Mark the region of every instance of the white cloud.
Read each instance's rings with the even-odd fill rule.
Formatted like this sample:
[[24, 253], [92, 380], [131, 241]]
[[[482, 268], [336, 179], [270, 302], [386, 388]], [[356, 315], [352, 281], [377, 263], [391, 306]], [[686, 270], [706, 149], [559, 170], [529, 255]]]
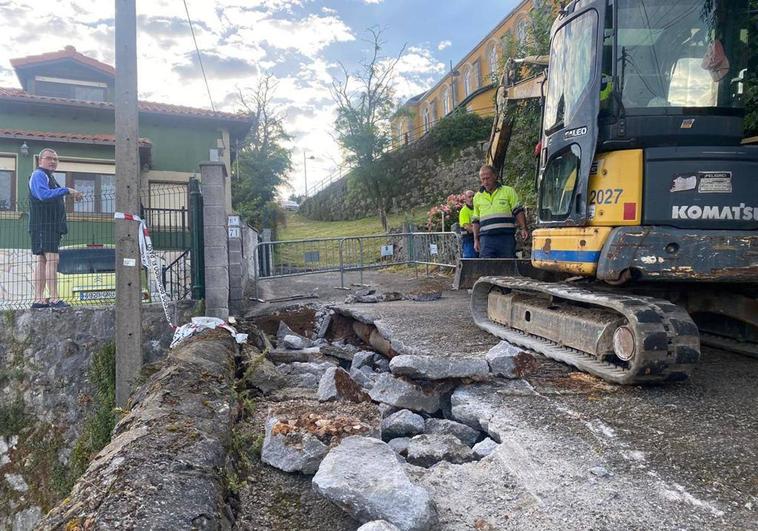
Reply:
[[[293, 169], [291, 179], [297, 191], [303, 192], [302, 154], [304, 149], [318, 159], [308, 161], [308, 179], [311, 186], [336, 169], [341, 158], [338, 147], [332, 136], [336, 109], [329, 91], [336, 66], [327, 53], [332, 47], [356, 41], [357, 36], [335, 8], [318, 6], [311, 0], [187, 0], [199, 48], [202, 53], [214, 102], [219, 110], [235, 111], [240, 108], [238, 91], [253, 88], [263, 72], [274, 71], [278, 79], [276, 102], [286, 113], [286, 128], [293, 136]], [[72, 43], [81, 53], [114, 65], [114, 6], [112, 2], [95, 2], [91, 0], [59, 0], [55, 10], [40, 9], [37, 0], [0, 0], [0, 18], [3, 22], [3, 45], [0, 49], [0, 86], [19, 86], [9, 62], [11, 58], [52, 52]], [[194, 45], [182, 3], [175, 0], [153, 0], [138, 3], [138, 36], [139, 94], [141, 99], [210, 109], [205, 83], [201, 76]], [[407, 98], [430, 88], [445, 73], [445, 65], [434, 58], [429, 49], [410, 46], [396, 66], [395, 91], [398, 98]], [[363, 4], [381, 4], [383, 0], [363, 0]]]
[[452, 42], [449, 40], [444, 40], [439, 43], [437, 47], [437, 50], [441, 51], [451, 46]]
[[425, 48], [410, 46], [395, 67], [395, 96], [401, 101], [428, 90], [442, 77], [446, 70], [445, 64], [435, 59], [431, 51]]

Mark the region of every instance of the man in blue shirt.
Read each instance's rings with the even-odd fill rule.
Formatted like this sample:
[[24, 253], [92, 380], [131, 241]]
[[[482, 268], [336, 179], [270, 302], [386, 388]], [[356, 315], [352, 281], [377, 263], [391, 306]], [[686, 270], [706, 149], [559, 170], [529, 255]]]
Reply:
[[[37, 258], [33, 279], [34, 285], [34, 301], [31, 308], [64, 307], [69, 305], [58, 298], [57, 283], [57, 270], [59, 259], [58, 251], [62, 235], [67, 233], [65, 205], [63, 196], [71, 194], [77, 202], [82, 198], [82, 194], [73, 188], [60, 187], [53, 175], [58, 163], [58, 155], [53, 149], [45, 148], [39, 154], [38, 166], [29, 179], [30, 202], [29, 229], [32, 245], [32, 252]], [[49, 298], [44, 298], [45, 287], [47, 287]]]

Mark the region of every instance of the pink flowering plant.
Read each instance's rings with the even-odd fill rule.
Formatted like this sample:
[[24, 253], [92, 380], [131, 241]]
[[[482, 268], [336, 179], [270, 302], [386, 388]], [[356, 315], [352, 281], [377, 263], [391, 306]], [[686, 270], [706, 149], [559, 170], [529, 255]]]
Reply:
[[[449, 230], [453, 224], [458, 222], [458, 213], [465, 203], [465, 198], [464, 194], [450, 194], [443, 203], [432, 207], [427, 214], [427, 229], [430, 231], [442, 230], [443, 231]], [[444, 216], [444, 228], [442, 225], [443, 214]]]

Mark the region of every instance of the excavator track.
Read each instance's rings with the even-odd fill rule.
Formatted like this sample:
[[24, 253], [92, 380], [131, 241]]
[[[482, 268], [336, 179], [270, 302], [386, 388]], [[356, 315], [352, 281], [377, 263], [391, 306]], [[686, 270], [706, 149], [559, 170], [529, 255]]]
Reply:
[[[517, 345], [536, 351], [550, 358], [563, 362], [608, 381], [620, 384], [645, 384], [686, 380], [700, 356], [700, 339], [697, 327], [684, 309], [666, 300], [623, 293], [604, 292], [564, 283], [541, 282], [522, 277], [481, 277], [473, 287], [471, 302], [471, 310], [474, 321], [480, 328]], [[620, 358], [609, 348], [604, 348], [599, 352], [589, 352], [554, 339], [530, 333], [522, 318], [519, 322], [524, 329], [515, 328], [496, 308], [503, 305], [502, 299], [514, 296], [547, 300], [544, 307], [536, 308], [546, 314], [552, 311], [559, 318], [551, 328], [562, 328], [562, 324], [573, 325], [580, 331], [587, 329], [588, 336], [601, 325], [592, 322], [593, 312], [602, 317], [610, 330], [622, 329], [623, 349], [624, 355]], [[599, 337], [578, 337], [578, 343], [602, 345]], [[570, 311], [572, 306], [583, 312], [585, 317], [574, 317]], [[536, 318], [526, 311], [525, 321], [532, 319], [535, 327], [540, 326]]]

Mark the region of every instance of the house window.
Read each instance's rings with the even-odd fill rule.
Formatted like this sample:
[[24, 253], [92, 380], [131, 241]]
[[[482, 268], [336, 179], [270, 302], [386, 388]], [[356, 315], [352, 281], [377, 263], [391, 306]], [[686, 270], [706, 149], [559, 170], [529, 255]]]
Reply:
[[450, 90], [446, 87], [443, 92], [442, 98], [443, 100], [443, 107], [444, 115], [445, 115], [449, 114], [451, 109], [450, 100]]
[[40, 76], [35, 76], [35, 93], [41, 96], [56, 97], [76, 100], [101, 102], [106, 101], [107, 84], [98, 82], [83, 81], [59, 78]]
[[517, 41], [523, 45], [526, 41], [528, 30], [528, 22], [525, 16], [517, 23], [516, 32]]
[[470, 65], [465, 68], [463, 79], [464, 83], [464, 93], [466, 97], [470, 95], [472, 91], [472, 71]]
[[423, 123], [424, 133], [427, 133], [430, 129], [431, 125], [430, 120], [430, 114], [429, 109], [428, 107], [423, 110]]
[[481, 68], [480, 61], [477, 59], [474, 63], [472, 69], [472, 91], [477, 90], [481, 85]]
[[54, 176], [59, 185], [73, 188], [83, 194], [83, 199], [77, 202], [67, 201], [67, 210], [74, 213], [89, 214], [113, 213], [115, 209], [115, 165], [110, 162], [87, 162], [61, 158]]
[[493, 80], [495, 80], [497, 76], [497, 71], [498, 57], [497, 48], [494, 43], [490, 43], [487, 53], [488, 60], [489, 66], [489, 73]]
[[8, 156], [0, 156], [0, 211], [12, 211], [16, 209], [16, 158]]

